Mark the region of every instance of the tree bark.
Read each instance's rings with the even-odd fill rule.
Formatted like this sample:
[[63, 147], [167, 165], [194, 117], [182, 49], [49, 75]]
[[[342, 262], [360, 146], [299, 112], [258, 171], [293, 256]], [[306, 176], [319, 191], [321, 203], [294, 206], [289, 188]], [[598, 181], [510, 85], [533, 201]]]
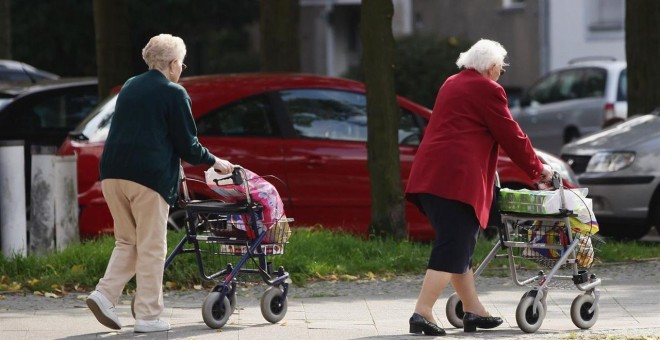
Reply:
[[11, 44], [11, 14], [10, 12], [11, 8], [10, 4], [11, 0], [0, 0], [0, 59], [12, 59]]
[[658, 64], [660, 57], [660, 34], [658, 34], [658, 21], [660, 17], [660, 1], [654, 0], [626, 0], [625, 31], [628, 86], [628, 116], [648, 113], [655, 109], [660, 107], [660, 68]]
[[300, 44], [298, 32], [299, 26], [299, 18], [300, 12], [298, 0], [259, 0], [260, 12], [260, 26], [261, 68], [263, 72], [300, 72]]
[[99, 86], [99, 94], [100, 98], [104, 98], [109, 95], [112, 88], [118, 85], [122, 85], [132, 74], [131, 43], [129, 33], [129, 24], [128, 5], [127, 0], [93, 0], [93, 4], [96, 44], [97, 71]]
[[396, 99], [394, 83], [394, 40], [391, 26], [393, 14], [393, 4], [391, 0], [363, 0], [361, 7], [361, 23], [360, 34], [363, 52], [363, 61], [366, 90], [368, 126], [368, 165], [371, 181], [371, 195], [372, 199], [370, 233], [378, 237], [390, 237], [398, 240], [407, 238], [403, 193], [400, 172], [400, 155], [397, 135], [400, 117], [400, 111]]

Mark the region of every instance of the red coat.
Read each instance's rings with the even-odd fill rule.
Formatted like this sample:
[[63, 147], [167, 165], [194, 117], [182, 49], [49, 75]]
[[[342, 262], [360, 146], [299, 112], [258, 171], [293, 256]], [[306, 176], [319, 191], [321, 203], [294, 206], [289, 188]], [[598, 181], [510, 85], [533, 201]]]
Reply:
[[513, 119], [508, 109], [505, 91], [498, 83], [483, 76], [475, 70], [466, 69], [448, 78], [439, 90], [431, 117], [424, 136], [413, 162], [405, 194], [418, 193], [428, 193], [441, 197], [460, 201], [469, 204], [473, 207], [482, 229], [487, 226], [490, 207], [492, 201], [499, 146], [502, 146], [512, 160], [533, 179], [539, 179], [543, 166], [538, 158], [527, 136]]

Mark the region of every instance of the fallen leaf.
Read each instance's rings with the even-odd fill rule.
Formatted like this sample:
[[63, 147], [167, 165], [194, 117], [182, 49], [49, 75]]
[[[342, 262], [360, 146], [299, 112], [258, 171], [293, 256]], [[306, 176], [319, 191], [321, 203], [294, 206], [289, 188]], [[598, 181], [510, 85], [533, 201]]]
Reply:
[[20, 291], [22, 289], [22, 285], [21, 284], [16, 282], [13, 282], [6, 288], [10, 291]]
[[76, 299], [79, 300], [85, 301], [87, 299], [88, 295], [80, 295], [80, 294], [76, 296]]
[[177, 284], [176, 282], [168, 281], [165, 284], [166, 288], [171, 289], [175, 289], [177, 288]]
[[4, 300], [5, 298], [5, 296], [4, 295], [0, 295], [0, 300]]
[[33, 286], [34, 286], [40, 282], [40, 280], [35, 278], [32, 279], [27, 281], [27, 284], [32, 287]]
[[9, 278], [7, 275], [2, 275], [0, 278], [0, 283], [5, 284], [8, 282]]
[[281, 326], [287, 326], [287, 322], [284, 322], [279, 325]]
[[45, 297], [52, 298], [59, 298], [61, 297], [57, 295], [49, 292], [48, 292], [44, 294]]
[[40, 291], [35, 291], [34, 290], [33, 295], [40, 296], [44, 296], [44, 293]]
[[202, 288], [202, 285], [195, 285], [192, 287], [196, 290], [202, 290], [203, 286]]

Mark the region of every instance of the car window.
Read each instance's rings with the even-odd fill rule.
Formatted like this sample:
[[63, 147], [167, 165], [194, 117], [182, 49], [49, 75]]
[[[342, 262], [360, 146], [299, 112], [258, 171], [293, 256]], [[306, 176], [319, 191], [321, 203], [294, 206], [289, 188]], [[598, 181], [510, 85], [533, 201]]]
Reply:
[[273, 111], [268, 98], [266, 95], [260, 95], [240, 100], [215, 110], [201, 117], [197, 122], [198, 135], [203, 136], [223, 136], [246, 137], [264, 137], [273, 136], [279, 133], [275, 123]]
[[[297, 137], [323, 139], [367, 142], [367, 125], [366, 98], [364, 94], [337, 90], [307, 89], [303, 90], [290, 90], [280, 92]], [[402, 109], [398, 135], [399, 143], [406, 145], [418, 145], [421, 137], [421, 129], [417, 120], [412, 112]]]
[[550, 101], [553, 102], [583, 98], [585, 93], [585, 85], [582, 77], [584, 72], [582, 69], [573, 69], [560, 72], [557, 81], [551, 90]]
[[607, 78], [607, 72], [605, 69], [597, 68], [589, 68], [584, 70], [584, 93], [582, 97], [590, 98], [591, 97], [603, 97], [605, 93], [606, 82]]
[[91, 110], [98, 103], [98, 96], [96, 86], [89, 87], [72, 88], [64, 90], [50, 91], [27, 96], [15, 99], [11, 106], [7, 106], [7, 110], [4, 114], [7, 126], [12, 126], [29, 129], [73, 129]]
[[625, 69], [621, 71], [621, 73], [619, 79], [617, 94], [617, 101], [627, 101], [627, 91], [628, 87], [627, 82], [627, 70]]
[[104, 102], [98, 105], [93, 111], [79, 126], [74, 132], [81, 135], [82, 138], [86, 138], [91, 142], [100, 142], [105, 141], [107, 137], [114, 112], [117, 98], [117, 94], [109, 98]]
[[556, 85], [558, 77], [558, 73], [552, 73], [542, 79], [535, 85], [530, 89], [529, 94], [529, 99], [532, 104], [543, 104], [548, 103], [552, 101], [552, 92]]

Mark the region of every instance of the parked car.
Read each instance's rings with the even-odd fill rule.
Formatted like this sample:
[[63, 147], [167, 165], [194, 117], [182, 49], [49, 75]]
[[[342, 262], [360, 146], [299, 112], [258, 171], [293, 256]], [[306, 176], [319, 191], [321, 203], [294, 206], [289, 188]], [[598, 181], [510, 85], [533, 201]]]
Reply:
[[54, 153], [64, 140], [71, 129], [75, 128], [99, 102], [97, 80], [93, 78], [71, 79], [48, 80], [32, 85], [5, 84], [0, 86], [0, 141], [11, 140], [24, 140], [26, 197], [30, 198], [31, 155], [33, 146], [45, 147]]
[[57, 75], [46, 71], [40, 70], [32, 66], [22, 62], [11, 60], [0, 60], [0, 83], [11, 82], [26, 82], [35, 83], [41, 80], [49, 79], [53, 80], [61, 78]]
[[[340, 228], [366, 235], [370, 217], [370, 182], [367, 166], [366, 99], [363, 84], [349, 80], [297, 74], [253, 74], [203, 76], [180, 79], [192, 99], [193, 115], [196, 121], [199, 139], [212, 153], [261, 175], [275, 175], [287, 185], [271, 179], [285, 202], [287, 215], [293, 217], [299, 226], [322, 225], [329, 228]], [[87, 237], [112, 231], [112, 220], [101, 192], [98, 169], [99, 160], [112, 118], [117, 97], [112, 97], [98, 107], [67, 139], [60, 149], [60, 154], [77, 154], [81, 236]], [[398, 97], [401, 114], [399, 133], [402, 181], [405, 186], [413, 158], [431, 111], [404, 98]], [[499, 163], [499, 172], [502, 183], [516, 188], [533, 187], [534, 183], [502, 153]], [[407, 204], [406, 210], [410, 239], [428, 240], [433, 238], [433, 230], [413, 205]], [[197, 199], [216, 197], [203, 183], [192, 181], [187, 185]], [[202, 181], [205, 167], [184, 164], [187, 177]], [[174, 211], [171, 215], [170, 224], [175, 227], [180, 225], [181, 212]], [[564, 166], [567, 182], [575, 182], [568, 166]], [[561, 165], [563, 161], [544, 154], [546, 161]]]
[[561, 158], [568, 162], [579, 177], [579, 182], [589, 189], [589, 196], [593, 201], [593, 208], [602, 233], [618, 238], [638, 239], [648, 233], [652, 225], [660, 226], [660, 111], [656, 112], [631, 119], [603, 131], [566, 145], [562, 148]]
[[75, 128], [99, 102], [97, 80], [93, 78], [85, 78], [83, 79], [64, 79], [45, 82], [33, 85], [0, 85], [0, 140], [24, 140], [28, 149], [30, 145], [42, 145], [59, 147], [67, 136], [68, 132]]
[[527, 90], [520, 101], [520, 106], [512, 109], [513, 116], [532, 141], [534, 146], [554, 154], [559, 154], [562, 145], [592, 133], [598, 132], [604, 127], [623, 121], [627, 115], [627, 83], [626, 62], [612, 59], [583, 58], [579, 60], [575, 60], [566, 67], [548, 73]]

